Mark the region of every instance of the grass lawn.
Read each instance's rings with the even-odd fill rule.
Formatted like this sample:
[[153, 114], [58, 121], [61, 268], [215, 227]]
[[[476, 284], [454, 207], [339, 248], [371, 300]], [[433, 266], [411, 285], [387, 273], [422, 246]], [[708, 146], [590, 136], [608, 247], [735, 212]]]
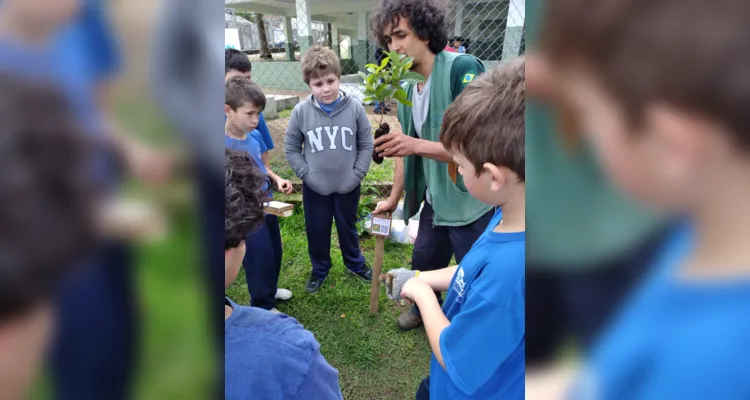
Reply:
[[[281, 230], [284, 249], [282, 268], [279, 287], [289, 288], [295, 294], [291, 300], [279, 303], [277, 308], [295, 318], [315, 335], [328, 362], [339, 370], [340, 385], [345, 399], [363, 400], [372, 399], [408, 399], [413, 397], [420, 381], [429, 374], [430, 347], [423, 329], [406, 332], [399, 331], [395, 319], [403, 309], [385, 298], [385, 294], [381, 292], [380, 313], [377, 317], [369, 317], [369, 284], [361, 281], [346, 272], [342, 262], [336, 233], [333, 228], [332, 250], [333, 268], [323, 287], [313, 296], [303, 290], [311, 270], [307, 249], [303, 210], [298, 206], [293, 217], [281, 218]], [[386, 243], [383, 271], [408, 266], [411, 258], [411, 246], [391, 243]], [[244, 272], [241, 271], [236, 282], [227, 292], [228, 296], [240, 304], [250, 304]], [[372, 236], [361, 240], [361, 246], [368, 262], [373, 263], [375, 240]]]

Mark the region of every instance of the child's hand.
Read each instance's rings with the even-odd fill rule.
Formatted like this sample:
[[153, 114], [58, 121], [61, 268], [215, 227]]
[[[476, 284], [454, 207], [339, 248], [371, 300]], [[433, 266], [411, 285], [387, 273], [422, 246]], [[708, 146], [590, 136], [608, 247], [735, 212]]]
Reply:
[[428, 295], [432, 295], [434, 298], [434, 293], [431, 287], [424, 281], [418, 278], [411, 278], [404, 284], [400, 294], [401, 297], [406, 300], [410, 303], [416, 303], [418, 298]]
[[286, 195], [290, 195], [293, 191], [293, 187], [290, 181], [283, 179], [279, 178], [276, 183], [277, 183], [277, 187], [279, 191]]

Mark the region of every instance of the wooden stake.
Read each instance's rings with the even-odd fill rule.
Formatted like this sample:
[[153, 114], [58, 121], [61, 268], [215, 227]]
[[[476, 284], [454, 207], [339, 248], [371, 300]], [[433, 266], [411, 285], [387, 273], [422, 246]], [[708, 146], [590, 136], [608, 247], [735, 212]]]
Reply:
[[382, 272], [385, 240], [389, 236], [392, 220], [389, 214], [372, 216], [370, 232], [376, 237], [375, 258], [373, 267], [370, 300], [370, 314], [375, 316], [378, 312], [378, 308], [380, 292], [380, 283], [379, 279]]
[[370, 314], [375, 316], [378, 312], [378, 310], [380, 291], [380, 282], [379, 278], [382, 272], [382, 267], [383, 263], [385, 238], [384, 236], [376, 236], [375, 257], [372, 274], [371, 292], [370, 297]]

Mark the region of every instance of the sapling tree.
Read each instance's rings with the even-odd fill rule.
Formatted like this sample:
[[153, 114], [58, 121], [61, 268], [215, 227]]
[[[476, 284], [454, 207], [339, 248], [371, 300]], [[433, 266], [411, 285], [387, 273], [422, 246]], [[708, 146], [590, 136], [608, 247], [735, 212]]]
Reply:
[[[420, 73], [412, 72], [413, 58], [393, 52], [389, 52], [379, 65], [369, 63], [365, 67], [369, 73], [358, 72], [365, 85], [364, 96], [366, 101], [376, 101], [384, 104], [393, 99], [411, 108], [412, 104], [408, 99], [408, 95], [401, 85], [405, 82], [414, 84], [427, 81]], [[381, 113], [379, 125], [375, 131], [375, 139], [390, 133], [389, 124], [383, 122], [384, 113]], [[383, 163], [383, 158], [373, 152], [373, 161], [378, 164]]]

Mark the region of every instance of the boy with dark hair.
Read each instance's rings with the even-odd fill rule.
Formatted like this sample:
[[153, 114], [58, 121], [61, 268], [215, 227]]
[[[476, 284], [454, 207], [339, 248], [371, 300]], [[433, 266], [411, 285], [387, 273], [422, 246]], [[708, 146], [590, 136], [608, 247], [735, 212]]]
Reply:
[[[412, 267], [416, 270], [428, 271], [447, 267], [453, 256], [460, 262], [483, 231], [493, 216], [492, 207], [482, 203], [468, 193], [463, 178], [457, 174], [457, 168], [451, 156], [440, 143], [440, 131], [443, 115], [450, 104], [472, 80], [485, 70], [483, 64], [473, 56], [442, 51], [448, 42], [444, 7], [437, 0], [382, 0], [379, 9], [372, 15], [371, 26], [381, 45], [414, 59], [412, 70], [428, 78], [425, 83], [405, 86], [412, 108], [399, 103], [398, 116], [403, 132], [393, 132], [375, 140], [376, 151], [383, 157], [396, 157], [392, 191], [388, 201], [377, 205], [376, 213], [394, 211], [404, 191], [404, 221], [408, 220], [418, 213], [423, 202], [417, 238], [412, 255]], [[415, 306], [398, 317], [398, 326], [405, 330], [416, 328], [422, 324], [419, 308]]]
[[[36, 83], [21, 81], [3, 72], [0, 76], [0, 249], [0, 377], [0, 399], [26, 399], [53, 333], [54, 303], [57, 292], [94, 243], [96, 234], [95, 217], [99, 189], [91, 178], [91, 157], [90, 148], [78, 126], [70, 104], [57, 88]], [[54, 242], [39, 246], [43, 238], [55, 238]], [[44, 109], [44, 118], [39, 118], [38, 111]]]
[[[266, 104], [266, 99], [260, 88], [245, 77], [233, 77], [226, 82], [225, 93], [225, 113], [226, 117], [225, 134], [225, 146], [229, 149], [247, 152], [258, 165], [261, 171], [268, 177], [268, 182], [263, 187], [266, 200], [272, 199], [271, 182], [283, 193], [290, 194], [292, 190], [291, 183], [275, 174], [263, 161], [263, 154], [267, 152], [265, 144], [256, 128], [259, 120], [259, 116]], [[292, 295], [289, 290], [277, 288], [282, 259], [282, 245], [278, 217], [269, 213], [259, 230], [247, 237], [248, 250], [243, 261], [245, 269], [252, 306], [278, 312], [275, 308], [277, 298], [289, 299]]]
[[303, 202], [309, 254], [312, 265], [312, 273], [305, 290], [311, 293], [316, 292], [326, 278], [332, 265], [330, 252], [331, 242], [331, 224], [335, 221], [342, 255], [347, 271], [366, 281], [371, 281], [372, 273], [359, 247], [359, 238], [356, 226], [361, 183], [369, 170], [373, 145], [370, 123], [363, 106], [357, 101], [339, 90], [341, 70], [338, 57], [329, 49], [317, 45], [310, 48], [301, 60], [304, 81], [311, 87], [312, 95], [295, 107], [290, 119], [285, 138], [285, 154], [290, 166], [303, 182]]
[[624, 399], [744, 399], [750, 394], [747, 372], [750, 367], [750, 285], [750, 252], [746, 249], [750, 238], [750, 116], [745, 109], [750, 100], [747, 72], [750, 66], [746, 44], [750, 43], [750, 9], [747, 2], [676, 0], [612, 0], [608, 1], [580, 0], [548, 3], [539, 52], [533, 59], [553, 76], [557, 101], [567, 104], [583, 127], [607, 174], [621, 190], [655, 209], [688, 217], [686, 223], [663, 249], [642, 286], [632, 295], [622, 313], [614, 319], [586, 359], [585, 372], [577, 381], [571, 398]]
[[[230, 79], [237, 76], [244, 77], [251, 81], [252, 65], [247, 55], [235, 49], [225, 49], [225, 83]], [[268, 152], [276, 147], [274, 143], [264, 117], [262, 112], [256, 128], [260, 135]], [[270, 159], [266, 151], [264, 154], [263, 164], [270, 170]]]
[[[430, 377], [424, 380], [417, 393], [417, 399], [524, 399], [525, 313], [525, 200], [524, 111], [525, 105], [524, 60], [520, 58], [495, 67], [469, 84], [447, 110], [443, 120], [441, 142], [453, 155], [470, 193], [481, 201], [497, 208], [489, 225], [458, 266], [430, 271], [411, 271], [403, 268], [389, 272], [390, 297], [398, 300], [403, 297], [419, 306], [429, 341], [433, 352]], [[448, 292], [442, 309], [434, 292], [444, 290]]]
[[[266, 399], [273, 398], [317, 400], [342, 399], [337, 370], [330, 366], [320, 352], [320, 347], [312, 334], [306, 330], [293, 318], [253, 307], [240, 306], [225, 297], [225, 380], [224, 397], [229, 400], [241, 400], [253, 398]], [[246, 242], [252, 231], [260, 228], [264, 223], [263, 203], [265, 198], [266, 177], [246, 153], [226, 149], [225, 154], [226, 162], [225, 185], [225, 288], [229, 287], [236, 278], [244, 257]]]

